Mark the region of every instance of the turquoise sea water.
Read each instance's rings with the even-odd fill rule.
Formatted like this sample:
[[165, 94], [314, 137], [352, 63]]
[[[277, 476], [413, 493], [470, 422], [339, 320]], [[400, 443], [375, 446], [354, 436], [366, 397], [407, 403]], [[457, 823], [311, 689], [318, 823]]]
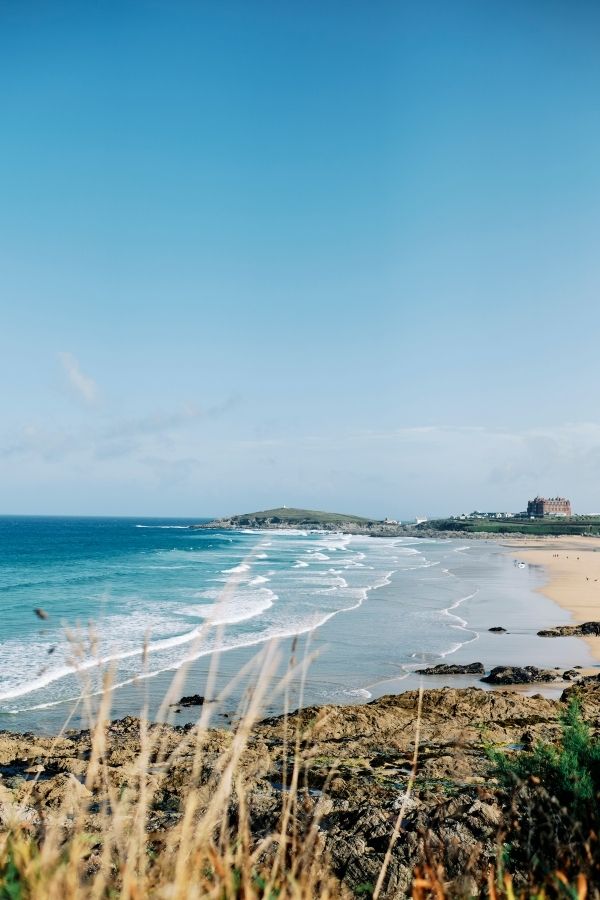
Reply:
[[[166, 681], [186, 661], [199, 688], [212, 652], [222, 649], [223, 673], [231, 678], [251, 653], [270, 640], [308, 634], [320, 652], [305, 687], [306, 702], [351, 702], [414, 684], [413, 671], [424, 661], [456, 661], [547, 663], [548, 643], [534, 637], [537, 628], [567, 620], [567, 616], [533, 590], [541, 583], [540, 571], [517, 569], [509, 555], [496, 545], [410, 539], [380, 539], [321, 533], [192, 531], [189, 520], [101, 519], [0, 517], [0, 728], [38, 727], [54, 731], [83, 689], [91, 695], [101, 691], [103, 673], [108, 666], [113, 671], [115, 715], [130, 712], [137, 684], [150, 684], [150, 707], [157, 705]], [[562, 643], [559, 663], [590, 662], [584, 643], [573, 640]], [[499, 623], [512, 630], [502, 644], [486, 630]]]

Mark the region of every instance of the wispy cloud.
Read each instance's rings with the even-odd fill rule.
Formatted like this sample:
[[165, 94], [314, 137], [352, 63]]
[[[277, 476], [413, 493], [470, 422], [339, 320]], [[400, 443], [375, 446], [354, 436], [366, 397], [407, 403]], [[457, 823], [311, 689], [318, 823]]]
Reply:
[[79, 362], [73, 354], [65, 351], [58, 354], [59, 359], [68, 381], [68, 383], [74, 394], [88, 406], [92, 406], [96, 405], [99, 395], [97, 384], [91, 377], [85, 374], [82, 370]]
[[39, 461], [62, 477], [78, 471], [95, 481], [102, 478], [178, 493], [188, 485], [191, 493], [207, 502], [221, 502], [215, 485], [226, 485], [232, 496], [246, 497], [249, 472], [255, 494], [279, 492], [284, 496], [313, 497], [315, 502], [328, 503], [341, 496], [355, 508], [443, 514], [480, 507], [518, 509], [535, 493], [567, 493], [581, 512], [600, 507], [600, 422], [567, 422], [545, 427], [486, 426], [463, 424], [412, 425], [378, 431], [353, 429], [293, 435], [275, 430], [271, 437], [248, 439], [246, 418], [239, 424], [234, 414], [225, 428], [212, 428], [212, 420], [232, 412], [238, 400], [232, 397], [213, 403], [192, 403], [151, 411], [136, 410], [129, 416], [113, 417], [108, 410], [69, 429], [56, 422], [32, 422], [20, 429], [8, 429], [4, 439], [0, 438], [0, 460], [23, 477], [48, 478], [48, 470], [35, 465]]
[[[38, 458], [46, 462], [58, 462], [78, 455], [89, 460], [143, 459], [159, 459], [167, 450], [178, 458], [189, 444], [194, 447], [198, 440], [198, 434], [193, 439], [186, 434], [227, 414], [239, 404], [240, 396], [233, 395], [210, 405], [187, 403], [171, 410], [161, 410], [127, 417], [115, 418], [106, 410], [102, 418], [69, 428], [53, 423], [32, 422], [13, 432], [0, 437], [0, 459], [11, 460]], [[97, 396], [96, 384], [76, 367], [76, 374], [83, 377], [87, 394], [80, 397], [91, 405]], [[70, 364], [77, 361], [72, 358], [66, 360]]]

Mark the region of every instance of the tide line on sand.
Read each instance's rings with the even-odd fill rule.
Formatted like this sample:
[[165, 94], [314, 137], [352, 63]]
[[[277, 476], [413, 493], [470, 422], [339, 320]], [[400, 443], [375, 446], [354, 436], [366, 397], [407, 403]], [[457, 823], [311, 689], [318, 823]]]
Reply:
[[[523, 542], [505, 542], [505, 546], [509, 548], [516, 558], [526, 563], [543, 567], [548, 579], [538, 590], [572, 615], [575, 624], [600, 619], [600, 538], [592, 537], [541, 537]], [[600, 637], [584, 637], [595, 659], [600, 661]]]

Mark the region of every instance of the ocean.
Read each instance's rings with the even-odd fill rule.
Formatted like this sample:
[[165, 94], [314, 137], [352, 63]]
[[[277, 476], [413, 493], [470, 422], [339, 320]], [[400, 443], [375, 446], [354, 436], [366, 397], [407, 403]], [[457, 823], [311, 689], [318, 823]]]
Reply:
[[[419, 666], [447, 660], [466, 662], [574, 665], [592, 663], [586, 644], [576, 639], [561, 640], [559, 660], [557, 644], [535, 637], [537, 629], [568, 621], [568, 615], [537, 592], [544, 576], [536, 567], [518, 568], [508, 552], [494, 542], [363, 537], [329, 533], [192, 530], [190, 520], [33, 517], [0, 517], [0, 728], [56, 732], [70, 715], [72, 725], [86, 722], [79, 696], [100, 697], [107, 669], [111, 672], [112, 716], [138, 712], [143, 701], [154, 716], [170, 680], [183, 664], [188, 672], [186, 685], [202, 694], [213, 655], [219, 650], [218, 690], [235, 679], [259, 649], [278, 639], [283, 669], [294, 638], [300, 635], [302, 651], [316, 654], [306, 677], [291, 680], [295, 701], [304, 703], [355, 702], [416, 685]], [[239, 702], [252, 672], [228, 693], [231, 707]], [[281, 700], [271, 699], [265, 704], [265, 712], [280, 712]], [[509, 630], [508, 636], [491, 635], [487, 629], [500, 624]]]

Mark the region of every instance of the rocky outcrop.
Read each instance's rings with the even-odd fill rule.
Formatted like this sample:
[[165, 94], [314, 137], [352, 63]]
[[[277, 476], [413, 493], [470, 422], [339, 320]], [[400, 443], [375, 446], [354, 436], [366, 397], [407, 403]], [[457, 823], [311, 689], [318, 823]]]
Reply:
[[502, 633], [506, 633], [506, 629], [503, 627], [499, 626], [495, 626], [488, 629], [488, 631], [492, 633], [496, 633], [500, 634]]
[[600, 636], [600, 622], [596, 621], [591, 621], [576, 625], [568, 625], [558, 626], [548, 629], [544, 629], [537, 632], [538, 636], [547, 637], [574, 636]]
[[539, 683], [545, 683], [562, 680], [562, 677], [555, 671], [544, 669], [540, 669], [534, 666], [527, 666], [523, 667], [513, 666], [499, 666], [492, 669], [489, 674], [480, 680], [493, 685], [513, 685]]
[[430, 675], [451, 675], [474, 674], [484, 674], [485, 670], [484, 665], [480, 662], [468, 664], [438, 664], [434, 666], [417, 670], [417, 674]]
[[[350, 887], [374, 884], [401, 811], [403, 823], [394, 850], [383, 897], [409, 897], [414, 868], [422, 862], [425, 851], [443, 863], [449, 897], [473, 866], [484, 874], [495, 854], [503, 810], [495, 791], [488, 749], [489, 744], [508, 751], [557, 738], [566, 702], [577, 692], [584, 714], [594, 722], [600, 710], [600, 678], [571, 685], [559, 701], [475, 688], [414, 691], [378, 699], [366, 705], [314, 707], [257, 723], [251, 730], [240, 758], [240, 774], [247, 788], [246, 802], [252, 833], [258, 841], [277, 829], [283, 801], [295, 763], [301, 773], [299, 815], [306, 825], [318, 818], [320, 839], [334, 872]], [[93, 741], [88, 731], [70, 732], [56, 739], [0, 732], [0, 825], [5, 828], [16, 822], [35, 830], [50, 812], [63, 815], [65, 829], [72, 827], [72, 805], [82, 803], [86, 815], [78, 826], [91, 834], [101, 829], [107, 792], [134, 791], [141, 780], [138, 760], [144, 746], [140, 721], [130, 717], [112, 723], [107, 729], [102, 756], [103, 778], [94, 778], [87, 769]], [[152, 750], [142, 772], [151, 798], [146, 826], [155, 838], [178, 825], [192, 778], [208, 802], [236, 739], [231, 730], [155, 724], [148, 728]], [[411, 795], [407, 795], [420, 711], [420, 726], [417, 767]], [[529, 677], [544, 670], [527, 667]], [[234, 795], [229, 813], [236, 812]]]
[[183, 696], [179, 701], [172, 704], [170, 706], [181, 707], [189, 707], [202, 706], [205, 702], [204, 696], [197, 694], [193, 694], [191, 695]]

